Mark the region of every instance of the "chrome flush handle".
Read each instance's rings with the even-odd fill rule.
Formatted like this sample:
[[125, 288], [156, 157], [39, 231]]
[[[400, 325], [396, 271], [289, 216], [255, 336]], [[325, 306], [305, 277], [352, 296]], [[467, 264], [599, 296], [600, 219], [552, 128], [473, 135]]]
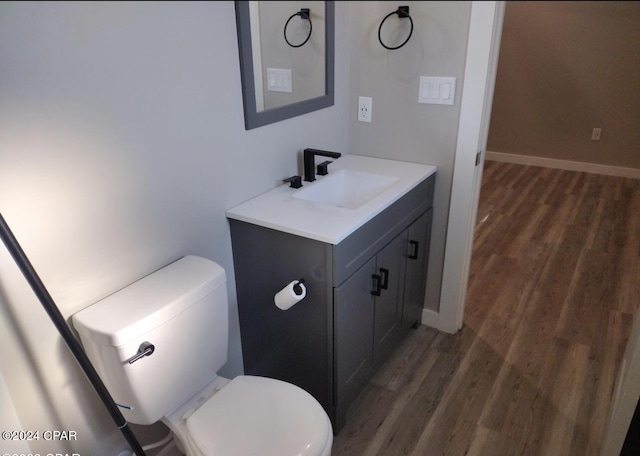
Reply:
[[137, 354], [128, 359], [127, 361], [130, 365], [146, 356], [150, 356], [154, 352], [155, 348], [154, 345], [149, 342], [145, 341], [139, 346]]

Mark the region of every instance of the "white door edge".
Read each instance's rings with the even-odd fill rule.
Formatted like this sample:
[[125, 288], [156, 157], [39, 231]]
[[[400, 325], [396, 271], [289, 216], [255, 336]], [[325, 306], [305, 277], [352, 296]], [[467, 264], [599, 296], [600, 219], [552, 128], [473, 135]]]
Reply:
[[[473, 242], [475, 221], [491, 111], [504, 14], [505, 2], [484, 1], [472, 3], [460, 118], [455, 156], [451, 199], [446, 240], [442, 287], [439, 311], [439, 330], [450, 333], [456, 333], [462, 326], [466, 293]], [[477, 152], [482, 152], [478, 166], [475, 161]]]

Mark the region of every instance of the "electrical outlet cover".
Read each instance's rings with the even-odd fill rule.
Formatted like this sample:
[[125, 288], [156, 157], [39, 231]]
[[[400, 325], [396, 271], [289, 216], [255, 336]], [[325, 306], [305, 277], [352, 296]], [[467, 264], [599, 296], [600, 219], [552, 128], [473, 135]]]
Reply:
[[372, 101], [372, 97], [359, 97], [358, 104], [358, 121], [363, 122], [371, 122]]

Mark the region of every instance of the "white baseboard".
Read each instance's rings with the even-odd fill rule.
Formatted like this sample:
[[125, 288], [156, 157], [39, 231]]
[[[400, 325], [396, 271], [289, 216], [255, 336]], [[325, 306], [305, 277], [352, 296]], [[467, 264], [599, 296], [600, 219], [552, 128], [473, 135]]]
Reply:
[[439, 313], [432, 310], [427, 309], [423, 309], [422, 314], [421, 323], [426, 326], [434, 328], [439, 330]]
[[606, 175], [631, 178], [640, 179], [640, 169], [588, 163], [540, 157], [487, 151], [485, 155], [485, 160], [544, 167]]

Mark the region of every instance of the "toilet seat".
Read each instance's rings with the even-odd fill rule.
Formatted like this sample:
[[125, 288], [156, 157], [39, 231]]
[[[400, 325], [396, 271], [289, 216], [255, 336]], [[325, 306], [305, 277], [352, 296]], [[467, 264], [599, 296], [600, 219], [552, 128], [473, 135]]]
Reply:
[[251, 376], [239, 376], [232, 380], [197, 409], [186, 421], [189, 437], [203, 455], [262, 456], [329, 456], [333, 437], [331, 424], [324, 410], [314, 398], [304, 390], [292, 384], [270, 378]]

